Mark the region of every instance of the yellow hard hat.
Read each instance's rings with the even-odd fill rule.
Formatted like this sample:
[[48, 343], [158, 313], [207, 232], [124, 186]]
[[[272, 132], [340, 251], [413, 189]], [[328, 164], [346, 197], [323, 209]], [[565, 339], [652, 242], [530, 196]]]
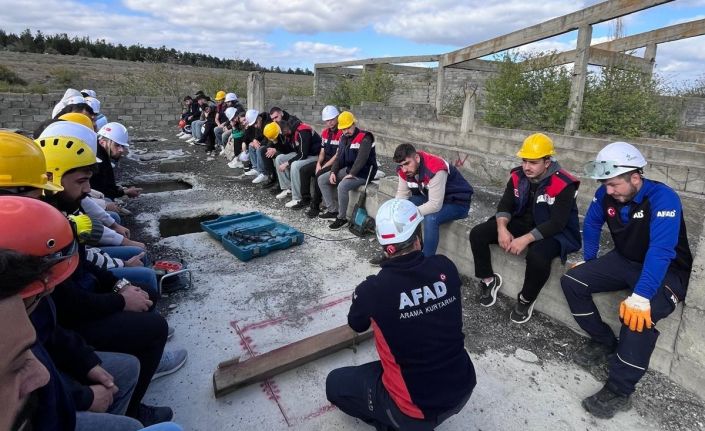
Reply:
[[44, 154], [46, 161], [46, 170], [52, 173], [52, 182], [56, 185], [61, 186], [61, 179], [66, 172], [76, 168], [92, 166], [97, 162], [96, 156], [90, 146], [83, 141], [77, 138], [68, 136], [52, 136], [50, 137], [41, 137], [34, 141], [39, 145]]
[[48, 182], [47, 167], [44, 154], [32, 140], [19, 134], [8, 131], [0, 131], [0, 188], [7, 187], [33, 187], [56, 192], [62, 191], [63, 187]]
[[92, 121], [89, 117], [82, 113], [66, 113], [68, 114], [61, 115], [58, 119], [68, 121], [75, 123], [80, 124], [90, 129], [94, 129], [94, 125]]
[[281, 131], [280, 126], [275, 122], [271, 122], [264, 127], [263, 134], [268, 140], [273, 141], [280, 135]]
[[226, 93], [223, 91], [221, 90], [216, 93], [215, 98], [216, 101], [220, 101], [224, 99], [225, 99]]
[[341, 130], [350, 128], [356, 121], [355, 117], [350, 111], [344, 111], [338, 115], [338, 129]]
[[551, 156], [555, 154], [554, 146], [552, 140], [544, 134], [540, 133], [536, 133], [527, 137], [524, 141], [517, 155], [519, 158], [526, 159], [539, 159]]

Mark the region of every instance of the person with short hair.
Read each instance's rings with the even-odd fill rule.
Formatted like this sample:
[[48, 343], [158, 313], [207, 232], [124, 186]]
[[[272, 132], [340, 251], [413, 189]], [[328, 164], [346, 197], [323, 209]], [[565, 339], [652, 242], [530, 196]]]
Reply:
[[510, 320], [516, 323], [525, 323], [531, 318], [538, 295], [550, 276], [552, 262], [558, 256], [564, 264], [569, 253], [579, 250], [581, 245], [576, 196], [580, 182], [560, 166], [554, 157], [555, 151], [552, 140], [544, 134], [535, 133], [525, 139], [517, 155], [522, 160], [521, 165], [512, 169], [502, 197], [497, 207], [496, 215], [485, 222], [477, 225], [471, 230], [469, 238], [474, 259], [475, 275], [479, 280], [480, 293], [477, 299], [481, 306], [488, 307], [494, 304], [502, 282], [501, 275], [493, 271], [490, 252], [490, 244], [498, 244], [503, 251], [517, 256], [526, 250], [526, 264], [523, 286], [517, 297], [517, 303], [510, 313]]
[[[689, 245], [682, 205], [678, 194], [667, 185], [644, 177], [643, 170], [648, 162], [637, 148], [625, 142], [614, 142], [603, 148], [597, 155], [595, 160], [585, 165], [585, 176], [601, 182], [583, 221], [583, 262], [576, 265], [561, 278], [561, 286], [575, 321], [590, 337], [590, 341], [573, 354], [574, 361], [585, 367], [600, 366], [608, 363], [609, 369], [606, 382], [600, 390], [582, 401], [582, 406], [595, 417], [611, 419], [617, 412], [631, 409], [631, 395], [646, 371], [659, 334], [655, 324], [670, 315], [686, 297], [693, 261]], [[603, 321], [593, 299], [594, 293], [626, 290], [629, 295], [620, 303], [619, 316], [622, 323], [618, 339], [614, 334], [610, 326]], [[598, 257], [602, 227], [606, 223], [615, 247], [602, 256]]]
[[450, 259], [441, 255], [425, 256], [422, 252], [421, 224], [424, 217], [412, 202], [402, 199], [391, 199], [381, 204], [376, 217], [376, 238], [387, 258], [378, 274], [370, 276], [355, 288], [348, 316], [348, 324], [355, 332], [364, 332], [372, 328], [380, 360], [362, 365], [339, 368], [330, 372], [326, 380], [326, 395], [329, 401], [343, 412], [380, 429], [411, 430], [432, 430], [451, 416], [460, 412], [469, 399], [476, 384], [475, 370], [464, 344], [461, 281], [457, 268]]
[[397, 165], [397, 173], [399, 177], [396, 198], [408, 199], [418, 206], [425, 218], [424, 225], [424, 255], [430, 256], [435, 254], [438, 246], [440, 225], [455, 220], [466, 218], [469, 212], [473, 189], [457, 168], [438, 156], [422, 151], [417, 151], [412, 144], [401, 144], [395, 149], [393, 160]]

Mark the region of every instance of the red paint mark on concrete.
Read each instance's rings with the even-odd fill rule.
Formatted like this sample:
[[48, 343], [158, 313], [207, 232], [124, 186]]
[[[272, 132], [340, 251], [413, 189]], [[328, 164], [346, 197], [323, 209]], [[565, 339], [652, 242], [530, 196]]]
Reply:
[[[279, 324], [292, 318], [291, 316], [285, 315], [279, 317], [265, 320], [245, 325], [242, 327], [242, 331], [246, 332], [253, 329], [258, 329]], [[331, 308], [339, 304], [350, 300], [350, 296], [346, 296], [341, 298], [317, 305], [306, 310], [304, 310], [303, 315], [308, 315]]]

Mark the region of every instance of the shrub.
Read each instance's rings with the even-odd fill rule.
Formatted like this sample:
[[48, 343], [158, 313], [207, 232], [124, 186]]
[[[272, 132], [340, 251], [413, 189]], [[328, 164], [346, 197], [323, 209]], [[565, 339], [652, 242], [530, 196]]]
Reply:
[[16, 74], [13, 70], [3, 65], [0, 65], [0, 82], [4, 82], [9, 85], [27, 85], [27, 82]]
[[381, 68], [376, 68], [372, 71], [365, 70], [359, 77], [351, 78], [342, 78], [334, 89], [327, 98], [326, 103], [343, 107], [349, 107], [359, 104], [364, 101], [387, 103], [395, 90], [396, 85], [393, 76]]
[[57, 67], [49, 71], [51, 75], [58, 84], [62, 86], [66, 86], [70, 87], [75, 83], [81, 78], [81, 73], [76, 69], [70, 69], [62, 67]]

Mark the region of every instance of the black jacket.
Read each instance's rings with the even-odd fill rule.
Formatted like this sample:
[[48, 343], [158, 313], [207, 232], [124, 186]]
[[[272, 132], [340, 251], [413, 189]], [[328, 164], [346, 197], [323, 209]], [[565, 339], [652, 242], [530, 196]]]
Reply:
[[124, 196], [124, 190], [116, 184], [114, 173], [110, 158], [106, 150], [100, 145], [97, 146], [97, 156], [101, 161], [98, 165], [98, 170], [90, 179], [91, 188], [102, 192], [107, 198], [112, 199], [118, 198]]

